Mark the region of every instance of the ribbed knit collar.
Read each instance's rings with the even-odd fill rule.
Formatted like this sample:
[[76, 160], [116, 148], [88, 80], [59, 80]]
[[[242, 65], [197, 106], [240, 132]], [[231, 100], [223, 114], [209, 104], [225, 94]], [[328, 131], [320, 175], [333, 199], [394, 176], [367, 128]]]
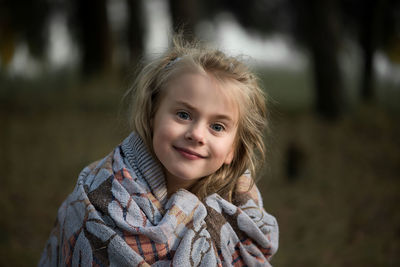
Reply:
[[142, 139], [135, 133], [133, 132], [123, 141], [121, 145], [123, 153], [124, 153], [129, 163], [137, 175], [141, 175], [144, 180], [146, 180], [151, 190], [155, 196], [160, 202], [164, 206], [167, 200], [167, 189], [164, 176], [163, 171], [160, 165], [153, 157], [148, 150]]

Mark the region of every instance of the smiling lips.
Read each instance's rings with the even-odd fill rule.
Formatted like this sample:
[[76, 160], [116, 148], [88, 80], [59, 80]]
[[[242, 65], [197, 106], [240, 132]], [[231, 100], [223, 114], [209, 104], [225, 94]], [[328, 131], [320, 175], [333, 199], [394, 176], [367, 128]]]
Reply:
[[201, 159], [206, 158], [206, 157], [199, 154], [195, 152], [188, 149], [177, 147], [174, 146], [175, 149], [184, 157], [191, 160]]

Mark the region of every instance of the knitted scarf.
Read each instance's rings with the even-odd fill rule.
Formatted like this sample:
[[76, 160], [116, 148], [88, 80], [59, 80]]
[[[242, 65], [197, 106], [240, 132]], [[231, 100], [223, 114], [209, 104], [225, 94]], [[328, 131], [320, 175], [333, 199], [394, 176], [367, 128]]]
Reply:
[[183, 189], [179, 190], [168, 199], [162, 168], [153, 158], [142, 141], [136, 134], [132, 133], [105, 158], [86, 167], [80, 173], [76, 187], [59, 208], [56, 222], [40, 259], [39, 266], [197, 266], [269, 266], [270, 257], [276, 252], [278, 245], [278, 227], [275, 218], [264, 211], [260, 195], [255, 185], [249, 192], [250, 178], [245, 176], [240, 178], [232, 204], [216, 194], [210, 195], [202, 202], [193, 194]]

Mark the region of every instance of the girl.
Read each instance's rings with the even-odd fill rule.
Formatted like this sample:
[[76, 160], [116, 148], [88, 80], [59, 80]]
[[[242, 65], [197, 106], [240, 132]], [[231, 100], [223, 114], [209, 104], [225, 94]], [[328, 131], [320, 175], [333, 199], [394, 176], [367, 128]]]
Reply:
[[269, 261], [278, 248], [278, 227], [275, 218], [264, 211], [260, 194], [251, 177], [255, 177], [256, 168], [264, 153], [263, 134], [266, 122], [266, 112], [263, 95], [256, 80], [243, 63], [218, 51], [183, 42], [181, 38], [176, 37], [171, 49], [158, 59], [147, 65], [140, 73], [132, 89], [132, 134], [103, 159], [88, 166], [80, 173], [76, 187], [59, 209], [56, 223], [38, 265], [45, 266], [68, 265], [129, 266], [270, 266]]

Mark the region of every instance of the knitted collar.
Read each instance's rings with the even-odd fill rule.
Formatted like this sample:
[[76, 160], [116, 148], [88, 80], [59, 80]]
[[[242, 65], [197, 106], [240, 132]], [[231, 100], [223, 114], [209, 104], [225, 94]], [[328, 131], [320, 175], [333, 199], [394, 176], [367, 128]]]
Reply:
[[148, 150], [146, 146], [143, 141], [136, 133], [133, 132], [122, 142], [121, 147], [124, 154], [129, 163], [137, 175], [146, 180], [152, 192], [158, 200], [164, 206], [167, 200], [167, 189], [163, 172], [162, 168], [159, 163], [155, 160]]

